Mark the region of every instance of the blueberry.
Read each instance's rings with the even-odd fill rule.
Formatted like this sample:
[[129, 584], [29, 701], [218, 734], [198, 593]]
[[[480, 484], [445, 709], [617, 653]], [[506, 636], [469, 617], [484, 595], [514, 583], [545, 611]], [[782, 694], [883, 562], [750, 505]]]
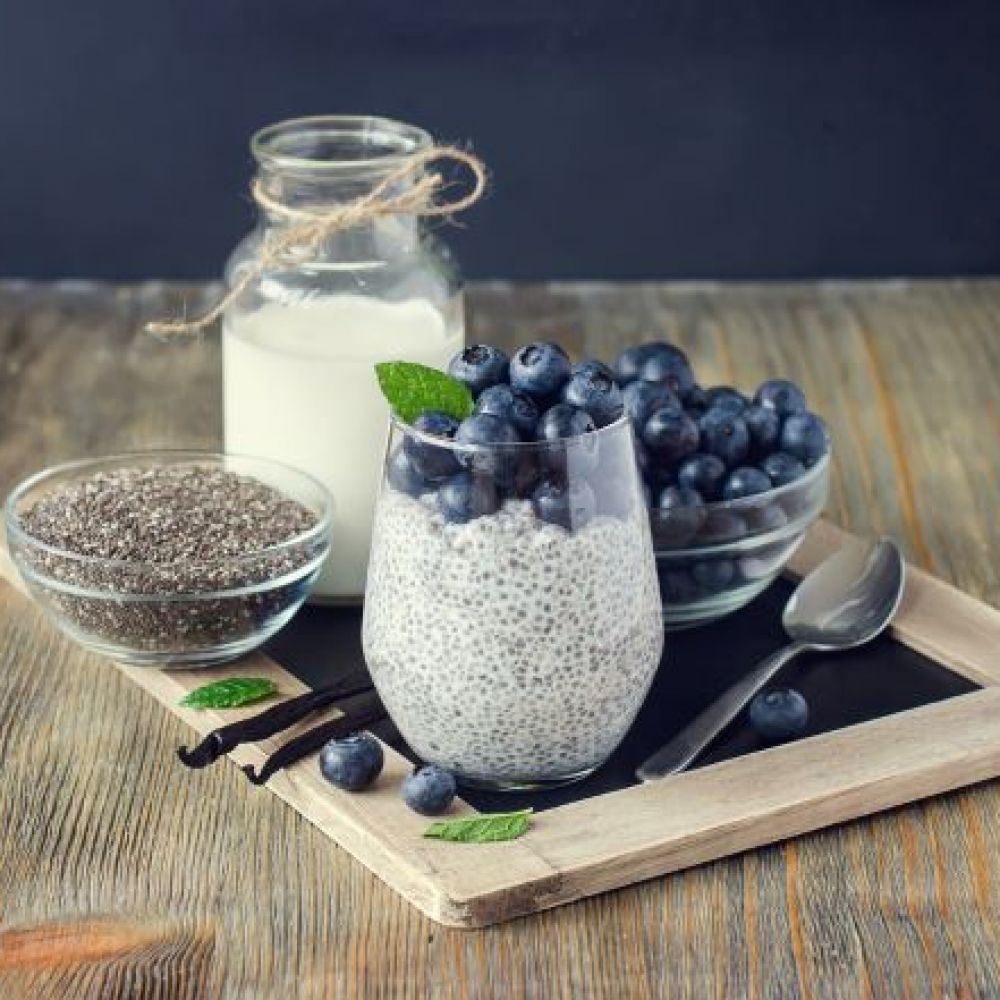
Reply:
[[320, 753], [319, 764], [323, 777], [336, 787], [350, 791], [358, 791], [368, 787], [375, 781], [383, 768], [384, 754], [380, 742], [367, 733], [354, 733], [344, 737], [331, 740], [325, 744]]
[[802, 390], [793, 382], [783, 379], [771, 379], [763, 383], [758, 389], [754, 398], [758, 405], [775, 410], [781, 418], [793, 413], [806, 411], [806, 399]]
[[764, 472], [754, 467], [743, 466], [735, 469], [728, 476], [723, 486], [722, 497], [726, 500], [733, 500], [767, 492], [772, 488], [770, 479]]
[[742, 417], [746, 424], [750, 436], [751, 450], [755, 455], [762, 456], [772, 452], [777, 446], [780, 437], [781, 427], [781, 419], [774, 409], [757, 405], [752, 405], [744, 410]]
[[731, 585], [736, 575], [736, 569], [734, 563], [728, 559], [715, 559], [702, 561], [694, 564], [691, 569], [691, 575], [696, 584], [704, 590], [715, 593], [721, 592]]
[[736, 541], [746, 536], [748, 529], [747, 521], [735, 512], [723, 509], [714, 510], [709, 508], [706, 519], [698, 534], [698, 541], [707, 544], [721, 544]]
[[625, 411], [631, 419], [635, 430], [639, 433], [652, 413], [657, 410], [666, 409], [681, 410], [681, 404], [677, 396], [664, 384], [638, 381], [628, 384], [622, 394], [622, 398]]
[[746, 517], [750, 527], [756, 532], [764, 533], [778, 530], [786, 526], [788, 522], [788, 518], [785, 512], [777, 502], [764, 503], [761, 507], [745, 512]]
[[804, 697], [796, 690], [789, 688], [775, 688], [760, 693], [751, 701], [748, 714], [750, 724], [760, 738], [770, 742], [776, 742], [792, 739], [802, 734], [807, 727], [809, 715], [808, 705]]
[[408, 456], [403, 448], [397, 448], [390, 457], [387, 467], [387, 477], [390, 484], [394, 489], [414, 497], [418, 497], [428, 490], [428, 484], [414, 468]]
[[702, 451], [716, 455], [730, 468], [739, 465], [748, 456], [750, 440], [746, 423], [741, 417], [732, 415], [728, 411], [711, 408], [698, 422]]
[[533, 507], [537, 517], [545, 522], [561, 526], [569, 530], [581, 528], [593, 518], [597, 505], [593, 490], [584, 480], [572, 479], [567, 483], [564, 479], [548, 479], [541, 482], [534, 492], [532, 499]]
[[574, 365], [571, 370], [571, 375], [576, 375], [586, 371], [600, 372], [618, 384], [618, 376], [614, 369], [610, 366], [598, 359], [592, 358], [587, 358]]
[[551, 342], [540, 341], [528, 345], [518, 350], [511, 361], [509, 372], [511, 385], [515, 388], [520, 389], [539, 401], [549, 401], [556, 397], [571, 373], [570, 361], [562, 348]]
[[[430, 483], [438, 482], [457, 472], [459, 468], [458, 460], [452, 448], [446, 444], [438, 445], [414, 435], [405, 435], [403, 446], [406, 454], [417, 473]], [[422, 413], [414, 420], [412, 427], [423, 434], [442, 439], [446, 442], [453, 440], [460, 424], [452, 417], [439, 411], [430, 410]]]
[[436, 816], [446, 811], [451, 804], [456, 794], [456, 781], [452, 774], [439, 766], [431, 764], [420, 768], [405, 778], [402, 785], [402, 796], [406, 804], [414, 811], [425, 816]]
[[612, 423], [620, 417], [623, 411], [622, 393], [612, 375], [595, 367], [585, 367], [576, 371], [563, 386], [561, 396], [563, 402], [582, 409], [590, 415], [598, 427], [603, 427]]
[[699, 587], [694, 581], [688, 571], [681, 569], [659, 572], [659, 579], [662, 601], [667, 604], [686, 604], [694, 602], [702, 596]]
[[651, 345], [640, 371], [640, 377], [646, 381], [666, 384], [674, 393], [682, 397], [694, 386], [695, 382], [692, 370], [685, 354], [673, 345], [665, 344]]
[[438, 488], [437, 497], [438, 508], [447, 521], [454, 523], [465, 523], [475, 518], [495, 513], [499, 509], [501, 500], [496, 483], [490, 475], [465, 472], [460, 472], [447, 480]]
[[709, 407], [709, 401], [707, 392], [701, 386], [693, 385], [685, 394], [682, 401], [685, 410], [694, 416], [701, 416]]
[[539, 417], [539, 410], [534, 400], [526, 394], [506, 384], [497, 384], [484, 389], [478, 397], [475, 408], [477, 413], [486, 413], [500, 418], [512, 424], [523, 438], [530, 439], [533, 435], [535, 426]]
[[668, 486], [659, 492], [654, 510], [651, 515], [651, 526], [657, 541], [675, 546], [684, 544], [696, 534], [704, 522], [707, 514], [703, 499], [697, 491], [688, 487]]
[[490, 474], [500, 483], [507, 484], [512, 480], [516, 469], [517, 456], [510, 446], [521, 440], [513, 424], [487, 413], [475, 413], [460, 424], [454, 438], [456, 445], [473, 445], [473, 449], [456, 451], [458, 461], [466, 468]]
[[716, 500], [720, 494], [726, 474], [726, 467], [722, 460], [714, 455], [698, 453], [684, 460], [677, 470], [677, 485], [695, 490], [706, 500]]
[[597, 427], [592, 417], [586, 411], [568, 403], [558, 403], [544, 412], [535, 427], [535, 438], [539, 441], [557, 441], [594, 432]]
[[613, 366], [619, 383], [623, 387], [639, 379], [641, 368], [655, 344], [643, 344], [626, 348], [616, 359]]
[[784, 486], [802, 477], [806, 471], [805, 467], [799, 459], [786, 452], [778, 451], [767, 456], [760, 464], [760, 468], [769, 478], [774, 487]]
[[520, 499], [530, 499], [544, 472], [539, 456], [526, 451], [526, 453], [517, 455], [515, 460], [516, 464], [512, 481], [509, 485], [511, 494]]
[[825, 424], [821, 418], [809, 412], [791, 413], [785, 420], [780, 439], [781, 449], [799, 459], [807, 467], [816, 463], [825, 453], [828, 447], [828, 433]]
[[699, 427], [692, 418], [682, 411], [666, 408], [653, 411], [642, 430], [643, 442], [656, 458], [665, 463], [676, 463], [697, 451], [699, 444]]
[[708, 410], [716, 409], [734, 416], [740, 415], [749, 405], [748, 399], [736, 389], [728, 386], [717, 386], [706, 390], [705, 395]]
[[509, 359], [505, 352], [494, 346], [485, 344], [474, 344], [466, 347], [452, 358], [448, 366], [448, 373], [466, 384], [474, 396], [478, 396], [485, 388], [505, 382], [508, 376]]

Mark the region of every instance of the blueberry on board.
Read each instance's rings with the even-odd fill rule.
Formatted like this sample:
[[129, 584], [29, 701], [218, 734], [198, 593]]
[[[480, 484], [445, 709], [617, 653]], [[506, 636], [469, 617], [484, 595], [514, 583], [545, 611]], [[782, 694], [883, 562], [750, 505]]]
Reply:
[[736, 575], [736, 569], [732, 560], [726, 559], [715, 559], [701, 561], [694, 564], [690, 570], [692, 578], [697, 585], [704, 590], [713, 593], [718, 593], [724, 590], [732, 584]]
[[793, 455], [786, 452], [778, 451], [769, 455], [761, 461], [760, 468], [769, 478], [773, 487], [781, 487], [802, 477], [806, 471], [805, 467], [801, 461]]
[[631, 420], [637, 433], [639, 434], [652, 412], [663, 409], [673, 409], [680, 411], [682, 407], [679, 399], [665, 384], [645, 382], [640, 380], [627, 385], [621, 395], [625, 411]]
[[699, 427], [692, 418], [681, 410], [670, 408], [655, 410], [647, 420], [642, 430], [642, 441], [660, 463], [674, 464], [697, 451], [699, 446]]
[[686, 356], [680, 349], [668, 344], [651, 345], [640, 371], [640, 377], [645, 381], [665, 384], [677, 395], [683, 397], [695, 384], [693, 372]]
[[623, 387], [639, 379], [642, 365], [645, 361], [650, 351], [655, 345], [647, 343], [629, 347], [622, 351], [616, 359], [613, 366], [619, 383]]
[[695, 490], [708, 502], [719, 498], [726, 475], [726, 465], [718, 456], [701, 453], [697, 453], [684, 460], [677, 469], [677, 485]]
[[387, 477], [390, 484], [394, 489], [414, 497], [420, 497], [428, 488], [428, 484], [414, 468], [404, 448], [400, 447], [395, 449], [389, 459], [387, 466]]
[[751, 448], [752, 453], [759, 456], [768, 454], [776, 449], [780, 437], [782, 421], [776, 410], [758, 405], [751, 405], [745, 409], [741, 415], [746, 424], [750, 436]]
[[534, 429], [540, 414], [537, 404], [530, 396], [506, 384], [497, 384], [484, 389], [477, 398], [475, 409], [476, 413], [486, 413], [500, 418], [512, 424], [523, 438], [530, 439], [534, 433]]
[[733, 415], [725, 410], [710, 408], [701, 418], [698, 423], [701, 450], [717, 456], [730, 468], [736, 467], [745, 460], [749, 452], [750, 439], [746, 423], [741, 417]]
[[735, 416], [740, 415], [749, 405], [749, 400], [740, 392], [731, 386], [716, 386], [709, 389], [704, 393], [707, 403], [707, 409], [717, 409]]
[[755, 402], [759, 405], [776, 411], [781, 418], [793, 413], [806, 411], [806, 399], [802, 390], [794, 383], [785, 379], [771, 379], [766, 381], [758, 388], [754, 398]]
[[457, 450], [455, 453], [460, 464], [466, 468], [490, 474], [499, 482], [507, 484], [511, 481], [516, 470], [516, 454], [509, 446], [519, 442], [520, 438], [513, 424], [487, 413], [474, 413], [459, 425], [454, 438], [456, 445], [470, 445], [475, 447], [468, 450]]
[[561, 526], [569, 530], [579, 529], [591, 520], [596, 512], [597, 505], [594, 493], [590, 486], [582, 480], [573, 479], [568, 482], [560, 478], [548, 478], [539, 484], [532, 497], [533, 508], [537, 517], [544, 522]]
[[325, 779], [336, 787], [350, 791], [358, 791], [369, 787], [382, 771], [384, 755], [380, 742], [367, 733], [354, 733], [344, 737], [332, 739], [323, 746], [319, 758], [320, 771]]
[[583, 367], [575, 372], [562, 387], [561, 397], [563, 402], [579, 408], [588, 413], [598, 427], [604, 427], [612, 423], [620, 417], [623, 411], [622, 393], [612, 375], [596, 367]]
[[501, 500], [497, 485], [491, 475], [460, 472], [447, 480], [439, 486], [437, 493], [437, 507], [449, 523], [465, 523], [478, 517], [496, 513], [500, 506]]
[[[442, 442], [440, 446], [415, 435], [405, 435], [403, 447], [414, 469], [426, 480], [431, 483], [439, 482], [458, 471], [459, 465], [454, 450], [447, 444]], [[454, 418], [440, 411], [429, 410], [422, 413], [413, 421], [412, 427], [423, 434], [442, 439], [443, 442], [449, 442], [454, 439], [459, 424]]]
[[486, 388], [505, 382], [508, 376], [509, 359], [505, 352], [494, 346], [486, 344], [474, 344], [466, 347], [452, 358], [447, 369], [450, 375], [466, 384], [475, 397]]
[[511, 361], [509, 371], [510, 384], [540, 401], [548, 401], [556, 397], [571, 373], [571, 366], [568, 357], [562, 348], [552, 342], [540, 341], [525, 346], [517, 351]]
[[674, 546], [682, 545], [694, 537], [706, 519], [707, 513], [703, 499], [697, 491], [688, 487], [674, 486], [666, 486], [658, 495], [655, 508], [651, 513], [651, 527], [657, 541]]
[[722, 496], [724, 500], [733, 500], [767, 492], [772, 488], [770, 478], [759, 469], [754, 467], [744, 466], [735, 469], [727, 477], [722, 490]]
[[456, 794], [456, 782], [454, 776], [448, 771], [431, 763], [418, 769], [404, 779], [401, 791], [404, 802], [414, 811], [425, 816], [436, 816], [445, 812], [451, 804]]
[[802, 734], [807, 727], [809, 715], [808, 705], [804, 697], [796, 690], [789, 688], [774, 688], [758, 693], [750, 703], [748, 715], [750, 724], [759, 737], [769, 742], [778, 742], [792, 739]]
[[828, 447], [828, 433], [825, 424], [821, 418], [810, 412], [791, 413], [784, 421], [780, 442], [781, 450], [795, 456], [808, 467], [816, 463], [825, 453]]

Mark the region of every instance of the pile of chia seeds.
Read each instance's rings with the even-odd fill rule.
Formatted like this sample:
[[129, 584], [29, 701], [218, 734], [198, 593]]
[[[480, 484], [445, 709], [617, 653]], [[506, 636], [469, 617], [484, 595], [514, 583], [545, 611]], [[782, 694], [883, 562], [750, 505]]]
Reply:
[[[19, 514], [19, 525], [32, 541], [20, 543], [21, 555], [30, 572], [28, 581], [80, 629], [109, 643], [154, 652], [183, 652], [249, 638], [302, 594], [303, 581], [287, 579], [320, 555], [326, 539], [313, 538], [272, 551], [317, 526], [317, 516], [304, 505], [256, 479], [213, 466], [187, 465], [129, 467], [101, 473], [52, 489]], [[197, 597], [264, 584], [284, 580], [273, 588], [258, 586], [249, 594]], [[59, 552], [30, 543], [39, 541]], [[78, 590], [102, 592], [83, 596]]]

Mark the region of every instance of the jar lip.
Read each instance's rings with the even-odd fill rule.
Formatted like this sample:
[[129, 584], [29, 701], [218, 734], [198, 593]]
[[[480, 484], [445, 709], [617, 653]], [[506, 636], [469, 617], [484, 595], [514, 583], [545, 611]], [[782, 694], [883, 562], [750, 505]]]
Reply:
[[[317, 171], [334, 171], [392, 168], [417, 152], [430, 148], [433, 144], [432, 136], [424, 129], [392, 118], [362, 115], [321, 115], [287, 119], [268, 125], [254, 133], [250, 142], [251, 153], [261, 167], [284, 170]], [[331, 153], [338, 143], [342, 143], [344, 152], [336, 157]], [[319, 151], [311, 155], [307, 152], [311, 143]]]

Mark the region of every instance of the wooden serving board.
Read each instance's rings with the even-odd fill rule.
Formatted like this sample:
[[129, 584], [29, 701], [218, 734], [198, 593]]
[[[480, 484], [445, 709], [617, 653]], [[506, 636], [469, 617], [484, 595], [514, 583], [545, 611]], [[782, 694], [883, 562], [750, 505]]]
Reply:
[[[650, 785], [599, 785], [574, 801], [544, 802], [528, 834], [516, 842], [487, 845], [457, 845], [422, 838], [427, 821], [406, 809], [397, 788], [412, 764], [405, 756], [386, 745], [386, 769], [374, 788], [362, 794], [341, 793], [324, 782], [312, 757], [275, 776], [266, 786], [432, 919], [457, 928], [488, 925], [997, 776], [1000, 765], [1000, 613], [911, 567], [905, 597], [892, 629], [892, 639], [932, 662], [933, 669], [956, 682], [936, 701], [766, 750], [734, 744], [736, 755]], [[302, 692], [307, 685], [271, 658], [259, 652], [235, 664], [209, 671], [163, 671], [117, 664], [119, 670], [201, 734], [260, 709], [192, 712], [176, 704], [185, 693], [211, 679], [247, 673], [272, 677], [286, 696]], [[814, 527], [789, 567], [795, 575], [807, 572], [850, 536], [822, 522]], [[230, 755], [236, 763], [258, 765], [295, 731], [277, 739], [239, 747]], [[8, 559], [0, 557], [0, 570], [12, 583], [20, 584]], [[468, 802], [458, 802], [455, 814], [476, 812]]]

